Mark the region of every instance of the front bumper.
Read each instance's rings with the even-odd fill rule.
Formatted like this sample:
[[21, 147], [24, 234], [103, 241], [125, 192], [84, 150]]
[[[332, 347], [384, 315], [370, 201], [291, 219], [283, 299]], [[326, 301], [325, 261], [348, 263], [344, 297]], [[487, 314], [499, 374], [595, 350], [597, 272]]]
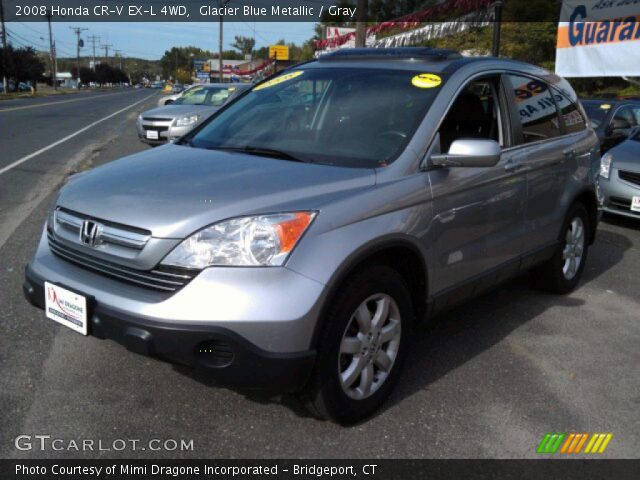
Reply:
[[[303, 388], [314, 364], [315, 354], [313, 350], [285, 353], [273, 353], [261, 349], [233, 331], [220, 327], [177, 322], [170, 324], [118, 312], [90, 298], [90, 334], [98, 338], [114, 340], [133, 352], [144, 355], [153, 356], [191, 367], [213, 379], [222, 385], [283, 391], [297, 391]], [[26, 298], [33, 306], [44, 309], [44, 279], [40, 279], [27, 266], [23, 291]]]
[[[195, 125], [182, 127], [173, 126], [173, 120], [169, 121], [149, 121], [143, 120], [142, 122], [138, 121], [136, 126], [139, 140], [150, 145], [161, 145], [171, 141], [173, 141], [183, 136], [195, 127]], [[152, 130], [158, 132], [158, 139], [151, 139], [147, 138], [147, 130]]]
[[608, 213], [633, 218], [640, 219], [640, 212], [636, 212], [631, 210], [632, 197], [636, 196], [640, 196], [640, 186], [629, 183], [622, 180], [618, 177], [618, 169], [612, 168], [609, 179], [599, 178], [599, 184], [600, 192], [603, 198], [602, 210]]
[[227, 268], [205, 269], [188, 284], [174, 293], [156, 292], [95, 273], [52, 255], [44, 233], [35, 256], [27, 267], [23, 290], [28, 302], [44, 309], [44, 282], [48, 281], [87, 296], [89, 308], [89, 333], [95, 337], [112, 339], [134, 352], [158, 357], [195, 368], [206, 373], [218, 383], [242, 387], [275, 389], [281, 391], [294, 391], [303, 387], [313, 365], [315, 357], [312, 341], [325, 291], [324, 285], [284, 268], [257, 269]]

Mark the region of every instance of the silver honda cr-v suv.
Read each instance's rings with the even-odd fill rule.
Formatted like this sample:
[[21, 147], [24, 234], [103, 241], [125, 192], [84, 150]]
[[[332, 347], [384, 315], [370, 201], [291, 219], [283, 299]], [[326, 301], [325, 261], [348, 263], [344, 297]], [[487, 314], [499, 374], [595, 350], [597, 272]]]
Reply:
[[539, 286], [552, 292], [567, 293], [577, 285], [597, 229], [598, 211], [595, 183], [599, 165], [599, 144], [569, 83], [552, 73], [527, 64], [494, 58], [464, 58], [452, 52], [421, 48], [342, 50], [271, 77], [237, 98], [176, 143], [121, 159], [71, 178], [61, 190], [45, 226], [37, 252], [26, 270], [25, 294], [31, 303], [45, 309], [47, 317], [82, 333], [118, 341], [130, 350], [193, 366], [224, 384], [298, 391], [316, 415], [346, 423], [357, 421], [377, 410], [397, 382], [415, 323], [528, 269]]

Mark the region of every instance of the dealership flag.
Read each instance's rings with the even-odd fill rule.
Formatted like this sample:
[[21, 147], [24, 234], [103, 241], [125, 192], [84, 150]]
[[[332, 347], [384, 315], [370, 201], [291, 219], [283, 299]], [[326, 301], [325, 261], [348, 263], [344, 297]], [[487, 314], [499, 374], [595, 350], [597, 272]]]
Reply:
[[556, 60], [556, 73], [568, 77], [633, 76], [640, 76], [640, 0], [563, 0], [558, 32]]

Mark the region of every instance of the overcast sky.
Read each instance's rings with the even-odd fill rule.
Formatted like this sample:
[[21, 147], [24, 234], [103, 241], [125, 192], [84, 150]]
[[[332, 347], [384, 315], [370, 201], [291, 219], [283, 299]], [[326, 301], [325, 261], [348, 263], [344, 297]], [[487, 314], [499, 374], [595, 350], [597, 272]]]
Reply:
[[[75, 26], [89, 29], [81, 33], [86, 46], [80, 51], [82, 56], [92, 55], [91, 42], [87, 41], [90, 35], [100, 36], [100, 42], [111, 44], [109, 56], [113, 56], [115, 49], [122, 50], [124, 55], [148, 59], [159, 59], [165, 51], [173, 46], [187, 46], [191, 45], [214, 51], [218, 49], [218, 22], [196, 23], [135, 23], [131, 22], [111, 23], [73, 23], [53, 22], [52, 27], [59, 57], [76, 56], [75, 35], [69, 27]], [[257, 48], [271, 44], [282, 38], [289, 42], [300, 44], [313, 35], [314, 23], [300, 22], [224, 22], [224, 49], [230, 49], [235, 35], [254, 36], [254, 27]], [[28, 45], [40, 50], [49, 50], [47, 23], [36, 23], [8, 22], [7, 27], [9, 41], [16, 46]], [[104, 55], [104, 49], [97, 50], [96, 56]]]

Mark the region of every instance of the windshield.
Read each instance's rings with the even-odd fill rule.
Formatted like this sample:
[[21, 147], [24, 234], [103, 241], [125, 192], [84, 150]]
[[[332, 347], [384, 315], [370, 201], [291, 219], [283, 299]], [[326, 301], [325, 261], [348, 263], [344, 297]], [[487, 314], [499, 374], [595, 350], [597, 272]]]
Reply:
[[349, 167], [373, 168], [387, 165], [397, 157], [411, 137], [433, 101], [439, 88], [430, 88], [419, 82], [412, 83], [412, 79], [423, 72], [357, 68], [319, 68], [306, 70], [295, 70], [261, 84], [216, 115], [190, 138], [185, 139], [192, 146], [200, 148], [279, 153], [281, 158]]
[[222, 87], [195, 87], [186, 92], [174, 102], [174, 105], [196, 105], [221, 106], [224, 104], [231, 93], [232, 88]]
[[611, 103], [603, 102], [598, 102], [590, 101], [588, 102], [583, 102], [583, 106], [585, 110], [593, 128], [598, 128], [602, 123], [605, 119], [609, 111], [612, 107]]

